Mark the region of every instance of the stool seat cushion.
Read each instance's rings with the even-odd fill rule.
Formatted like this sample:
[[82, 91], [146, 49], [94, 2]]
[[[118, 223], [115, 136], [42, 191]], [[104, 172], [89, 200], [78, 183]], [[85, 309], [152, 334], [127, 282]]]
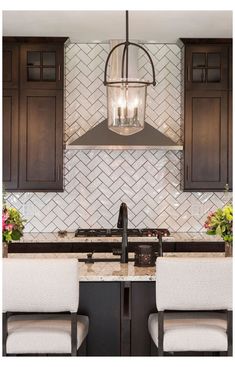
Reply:
[[[173, 312], [169, 313], [164, 313], [164, 327], [163, 350], [167, 352], [188, 351], [227, 351], [228, 346], [226, 330], [227, 324], [226, 314], [217, 312]], [[150, 314], [148, 321], [148, 328], [151, 336], [156, 346], [158, 346], [158, 313]]]
[[[52, 315], [48, 316], [40, 315], [19, 315], [15, 316], [9, 317], [8, 322], [8, 333], [6, 349], [7, 354], [47, 353], [62, 353], [64, 354], [71, 353], [71, 319], [70, 315]], [[89, 320], [87, 316], [77, 315], [77, 348], [79, 348], [88, 333]]]

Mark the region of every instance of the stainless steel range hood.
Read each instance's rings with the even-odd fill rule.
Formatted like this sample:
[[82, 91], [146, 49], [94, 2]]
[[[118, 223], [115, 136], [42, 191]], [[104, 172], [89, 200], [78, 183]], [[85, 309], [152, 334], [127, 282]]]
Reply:
[[66, 146], [66, 149], [76, 149], [80, 150], [101, 149], [109, 150], [132, 149], [150, 149], [173, 150], [182, 150], [183, 146], [175, 144], [170, 138], [166, 136], [156, 129], [147, 123], [145, 123], [145, 128], [138, 133], [130, 136], [122, 136], [115, 133], [108, 129], [108, 123], [106, 119], [100, 123], [80, 137], [73, 142]]
[[[178, 145], [162, 133], [145, 122], [145, 126], [143, 130], [135, 134], [127, 136], [123, 136], [115, 133], [108, 129], [108, 122], [107, 118], [70, 144], [66, 146], [66, 149], [78, 149], [82, 150], [99, 149], [121, 150], [126, 149], [150, 149], [173, 150], [183, 150], [182, 146]], [[110, 75], [111, 79], [115, 79], [120, 75], [120, 71], [122, 58], [122, 51], [120, 50], [112, 55], [110, 66]], [[138, 61], [137, 47], [130, 48], [129, 59], [129, 73], [132, 78], [136, 78], [138, 74], [138, 66], [137, 59]], [[110, 47], [112, 48], [117, 44], [121, 42], [120, 40], [110, 40]]]

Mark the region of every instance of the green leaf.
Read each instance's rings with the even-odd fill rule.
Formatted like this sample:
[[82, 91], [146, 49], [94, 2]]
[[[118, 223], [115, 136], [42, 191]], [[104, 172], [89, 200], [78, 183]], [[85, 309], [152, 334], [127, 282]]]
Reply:
[[221, 236], [222, 233], [221, 228], [219, 225], [216, 229], [216, 234]]
[[215, 231], [213, 230], [208, 230], [206, 233], [209, 235], [215, 235]]
[[12, 240], [18, 240], [22, 237], [22, 233], [21, 232], [17, 230], [13, 230], [12, 235]]

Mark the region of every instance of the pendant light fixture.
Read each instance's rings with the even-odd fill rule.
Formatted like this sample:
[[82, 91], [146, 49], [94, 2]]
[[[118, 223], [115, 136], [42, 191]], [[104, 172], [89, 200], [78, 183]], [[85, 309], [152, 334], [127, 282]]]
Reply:
[[[153, 62], [148, 52], [141, 45], [129, 41], [129, 26], [128, 11], [126, 11], [126, 38], [125, 42], [122, 42], [113, 47], [109, 53], [105, 64], [104, 79], [104, 84], [107, 88], [107, 98], [108, 120], [108, 128], [118, 134], [127, 136], [140, 132], [144, 127], [147, 90], [147, 86], [151, 85], [156, 86], [155, 73]], [[151, 65], [152, 71], [152, 82], [138, 79], [130, 78], [128, 73], [129, 61], [128, 57], [129, 53], [129, 46], [139, 47], [146, 54]], [[107, 80], [107, 71], [110, 58], [118, 47], [123, 47], [120, 78], [116, 80]]]

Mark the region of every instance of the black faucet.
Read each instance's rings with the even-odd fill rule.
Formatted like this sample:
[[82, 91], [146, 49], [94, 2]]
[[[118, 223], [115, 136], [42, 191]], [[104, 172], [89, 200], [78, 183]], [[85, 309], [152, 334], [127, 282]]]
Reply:
[[128, 247], [127, 249], [128, 243], [128, 237], [127, 233], [128, 221], [128, 212], [126, 203], [122, 203], [119, 210], [119, 214], [117, 226], [118, 228], [122, 228], [123, 229], [122, 238], [122, 248], [121, 259], [121, 263], [128, 263]]

